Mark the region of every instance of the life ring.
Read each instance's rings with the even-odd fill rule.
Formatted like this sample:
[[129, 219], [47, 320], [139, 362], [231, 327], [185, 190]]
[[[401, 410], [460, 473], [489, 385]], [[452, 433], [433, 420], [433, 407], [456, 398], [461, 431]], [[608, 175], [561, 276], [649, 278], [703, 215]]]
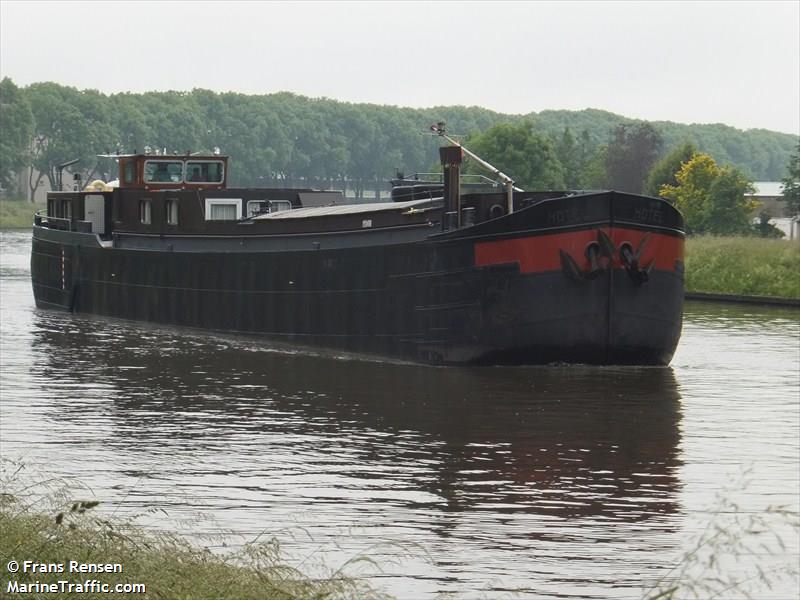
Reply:
[[506, 214], [505, 208], [499, 204], [493, 204], [489, 209], [489, 218], [492, 219], [500, 218]]
[[106, 187], [106, 183], [100, 179], [96, 179], [85, 186], [84, 191], [104, 191]]

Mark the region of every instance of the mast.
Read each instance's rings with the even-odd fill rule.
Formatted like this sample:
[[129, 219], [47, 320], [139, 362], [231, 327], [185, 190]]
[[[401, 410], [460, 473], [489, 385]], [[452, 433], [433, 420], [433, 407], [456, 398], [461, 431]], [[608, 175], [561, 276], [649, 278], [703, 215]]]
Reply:
[[488, 170], [505, 184], [507, 199], [507, 214], [513, 213], [513, 190], [522, 191], [521, 189], [514, 186], [514, 180], [510, 177], [489, 163], [478, 156], [446, 134], [444, 121], [436, 123], [429, 128], [455, 146], [459, 147], [464, 153]]

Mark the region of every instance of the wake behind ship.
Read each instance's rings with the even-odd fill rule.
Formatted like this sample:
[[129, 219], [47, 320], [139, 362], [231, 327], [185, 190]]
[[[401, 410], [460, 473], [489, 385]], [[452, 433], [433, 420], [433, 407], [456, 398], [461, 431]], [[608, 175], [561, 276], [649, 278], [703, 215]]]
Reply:
[[465, 185], [459, 174], [464, 154], [483, 161], [439, 131], [452, 144], [439, 149], [444, 169], [443, 184], [401, 179], [394, 182], [391, 202], [352, 205], [338, 192], [282, 188], [228, 188], [228, 158], [220, 155], [119, 154], [119, 180], [108, 186], [99, 181], [80, 191], [48, 193], [47, 212], [34, 218], [31, 267], [36, 306], [211, 330], [259, 335], [280, 342], [429, 363], [544, 364], [553, 362], [668, 365], [681, 335], [683, 295], [683, 218], [673, 206], [661, 199], [616, 192], [528, 192], [517, 189], [509, 178], [489, 165], [503, 187], [475, 188]]

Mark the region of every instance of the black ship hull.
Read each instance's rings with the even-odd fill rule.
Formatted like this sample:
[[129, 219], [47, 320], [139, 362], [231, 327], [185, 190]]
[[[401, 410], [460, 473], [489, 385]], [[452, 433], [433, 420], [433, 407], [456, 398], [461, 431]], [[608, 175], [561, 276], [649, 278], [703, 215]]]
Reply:
[[219, 331], [254, 334], [281, 342], [430, 363], [543, 364], [555, 362], [662, 365], [669, 363], [680, 337], [683, 299], [683, 237], [677, 212], [661, 201], [610, 193], [548, 200], [499, 218], [447, 233], [435, 233], [428, 228], [412, 228], [401, 235], [378, 230], [334, 234], [298, 242], [293, 250], [286, 235], [279, 240], [233, 238], [216, 240], [214, 250], [202, 250], [202, 241], [175, 236], [119, 237], [112, 245], [95, 235], [34, 226], [32, 276], [36, 306]]

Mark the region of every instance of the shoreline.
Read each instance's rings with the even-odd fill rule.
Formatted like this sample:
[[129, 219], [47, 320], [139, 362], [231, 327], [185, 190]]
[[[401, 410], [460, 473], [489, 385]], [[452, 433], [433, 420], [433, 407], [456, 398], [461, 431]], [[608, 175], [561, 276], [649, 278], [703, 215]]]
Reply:
[[773, 296], [755, 296], [700, 292], [691, 292], [687, 291], [685, 294], [685, 300], [690, 301], [728, 303], [744, 304], [768, 306], [777, 306], [800, 309], [800, 298], [788, 298]]
[[190, 598], [194, 600], [230, 600], [263, 598], [271, 600], [314, 600], [325, 598], [348, 600], [388, 600], [393, 597], [377, 588], [373, 572], [356, 567], [356, 563], [372, 561], [368, 555], [355, 554], [336, 567], [317, 561], [300, 560], [286, 550], [277, 536], [285, 536], [284, 529], [271, 534], [264, 530], [228, 547], [222, 534], [240, 535], [214, 528], [217, 533], [179, 532], [172, 527], [152, 523], [156, 512], [170, 518], [168, 511], [157, 504], [133, 516], [116, 515], [127, 496], [106, 501], [97, 498], [93, 491], [75, 478], [56, 476], [41, 470], [39, 464], [30, 465], [4, 456], [0, 461], [0, 563], [5, 569], [0, 584], [0, 598], [28, 595], [35, 598], [67, 594], [91, 600], [135, 593], [144, 598]]

